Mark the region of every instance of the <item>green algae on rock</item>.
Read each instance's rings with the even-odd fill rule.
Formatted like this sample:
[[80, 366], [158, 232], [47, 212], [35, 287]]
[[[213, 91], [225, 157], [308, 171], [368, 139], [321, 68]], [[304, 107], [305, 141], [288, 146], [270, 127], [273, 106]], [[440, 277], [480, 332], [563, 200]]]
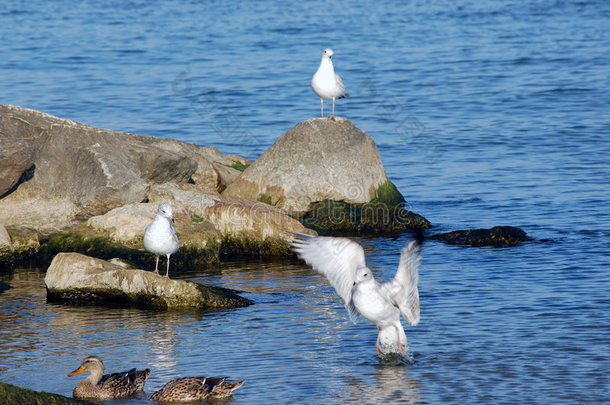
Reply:
[[71, 398], [56, 394], [44, 392], [40, 392], [10, 384], [0, 382], [0, 402], [4, 405], [21, 405], [25, 404], [38, 405], [64, 405], [87, 404], [92, 404], [94, 403], [83, 400]]
[[392, 233], [417, 229], [430, 229], [430, 222], [421, 216], [405, 209], [400, 205], [391, 206], [380, 202], [373, 202], [359, 205], [349, 204], [343, 202], [326, 200], [316, 203], [311, 211], [306, 214], [302, 219], [303, 224], [321, 234], [328, 235], [340, 233], [358, 234], [377, 233]]

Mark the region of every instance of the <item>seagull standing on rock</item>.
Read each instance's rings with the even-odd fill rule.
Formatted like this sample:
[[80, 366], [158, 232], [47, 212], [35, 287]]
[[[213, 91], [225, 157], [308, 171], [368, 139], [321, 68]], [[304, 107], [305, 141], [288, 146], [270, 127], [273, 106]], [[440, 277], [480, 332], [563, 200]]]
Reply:
[[321, 100], [321, 116], [324, 117], [323, 108], [323, 103], [325, 99], [327, 100], [332, 99], [333, 103], [332, 112], [330, 119], [334, 119], [335, 99], [338, 98], [349, 97], [349, 94], [346, 94], [344, 85], [339, 75], [335, 73], [332, 61], [333, 52], [332, 49], [325, 49], [318, 69], [312, 79], [312, 88], [315, 94], [319, 96]]
[[293, 250], [315, 270], [326, 276], [336, 291], [343, 299], [351, 320], [355, 323], [361, 315], [376, 325], [379, 331], [376, 343], [377, 354], [399, 353], [406, 358], [408, 345], [406, 335], [400, 320], [401, 314], [410, 325], [416, 325], [420, 319], [420, 308], [418, 288], [418, 271], [421, 260], [421, 239], [416, 239], [402, 249], [398, 269], [393, 280], [383, 284], [378, 283], [365, 262], [364, 250], [359, 244], [347, 238], [325, 237], [318, 237], [297, 233], [296, 238], [291, 241]]
[[172, 206], [168, 203], [161, 203], [158, 207], [156, 215], [152, 222], [146, 227], [143, 242], [145, 249], [150, 252], [156, 254], [156, 262], [155, 273], [159, 274], [158, 270], [159, 258], [160, 255], [167, 255], [167, 268], [165, 277], [169, 278], [170, 255], [176, 252], [179, 248], [179, 244], [175, 228], [172, 226], [171, 222], [174, 222]]

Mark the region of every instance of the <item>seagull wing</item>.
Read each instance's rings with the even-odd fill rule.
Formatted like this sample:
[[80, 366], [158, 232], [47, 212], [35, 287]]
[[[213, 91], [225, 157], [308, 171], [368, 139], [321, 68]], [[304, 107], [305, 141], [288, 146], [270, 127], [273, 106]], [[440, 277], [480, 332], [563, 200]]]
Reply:
[[366, 266], [363, 248], [357, 243], [346, 238], [324, 237], [315, 237], [303, 234], [296, 234], [298, 238], [292, 241], [292, 247], [299, 257], [309, 264], [313, 269], [326, 276], [331, 284], [344, 301], [351, 319], [354, 323], [360, 316], [352, 301], [352, 288], [356, 279], [356, 269]]
[[174, 226], [170, 223], [170, 227], [173, 241], [177, 244], [179, 245], [179, 243], [176, 230]]
[[340, 89], [341, 95], [340, 97], [344, 97], [346, 96], [345, 92], [345, 88], [341, 78], [338, 74], [335, 73], [334, 75], [336, 84], [339, 89]]
[[400, 309], [401, 313], [407, 322], [411, 325], [417, 325], [420, 319], [420, 308], [418, 288], [418, 272], [421, 259], [421, 241], [412, 241], [402, 250], [399, 264], [397, 272], [393, 280], [382, 285], [382, 288], [389, 297], [394, 305]]

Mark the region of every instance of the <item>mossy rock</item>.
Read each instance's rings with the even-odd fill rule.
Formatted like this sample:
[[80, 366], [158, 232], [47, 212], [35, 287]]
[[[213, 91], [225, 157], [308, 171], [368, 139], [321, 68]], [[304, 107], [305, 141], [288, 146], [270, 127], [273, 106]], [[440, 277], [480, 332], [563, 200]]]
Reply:
[[0, 402], [4, 405], [21, 405], [25, 404], [32, 405], [62, 405], [85, 404], [93, 404], [92, 402], [66, 397], [61, 395], [44, 392], [39, 392], [14, 385], [0, 382]]
[[511, 226], [497, 226], [490, 229], [459, 230], [441, 234], [431, 235], [431, 239], [441, 240], [453, 245], [460, 245], [478, 247], [486, 246], [497, 247], [506, 247], [515, 246], [522, 242], [530, 240], [525, 231], [519, 228]]
[[410, 211], [404, 209], [402, 205], [390, 205], [380, 202], [372, 202], [360, 205], [354, 205], [339, 201], [324, 200], [313, 205], [313, 209], [302, 218], [303, 225], [314, 230], [323, 235], [334, 234], [349, 234], [392, 233], [417, 229], [427, 229], [431, 226], [430, 222], [423, 217]]
[[207, 286], [202, 284], [196, 283], [203, 297], [209, 304], [208, 309], [220, 309], [244, 307], [254, 304], [254, 302], [239, 295], [237, 291], [223, 287]]
[[122, 308], [134, 307], [144, 309], [165, 310], [172, 309], [215, 310], [244, 307], [254, 304], [251, 300], [241, 297], [233, 290], [225, 288], [205, 285], [194, 283], [201, 294], [201, 304], [194, 306], [192, 302], [184, 301], [183, 305], [176, 303], [170, 308], [167, 301], [161, 297], [148, 294], [129, 294], [119, 291], [98, 290], [91, 288], [83, 288], [63, 290], [55, 290], [47, 289], [47, 303], [60, 303], [76, 305], [99, 305]]
[[225, 236], [223, 239], [220, 250], [220, 257], [223, 259], [233, 259], [243, 257], [278, 256], [292, 256], [288, 243], [285, 240], [277, 238], [267, 238], [264, 242], [242, 235], [237, 237]]
[[[154, 268], [156, 259], [155, 255], [146, 251], [129, 247], [111, 240], [104, 236], [95, 236], [91, 237], [76, 233], [67, 232], [54, 235], [41, 247], [38, 253], [41, 261], [47, 265], [58, 252], [75, 252], [107, 260], [114, 258], [120, 258], [136, 267], [148, 269]], [[198, 248], [191, 246], [181, 246], [178, 252], [171, 256], [171, 268], [174, 274], [184, 268], [205, 267], [218, 262], [220, 245], [211, 240], [205, 248]]]
[[[82, 225], [77, 225], [69, 230], [55, 234], [42, 241], [39, 247], [17, 252], [10, 252], [0, 255], [0, 275], [5, 270], [9, 271], [19, 265], [32, 265], [40, 267], [47, 267], [55, 256], [61, 252], [75, 252], [107, 260], [114, 258], [119, 258], [131, 264], [133, 268], [154, 269], [156, 256], [144, 250], [140, 242], [128, 245], [114, 241], [108, 232], [101, 231]], [[189, 270], [208, 267], [219, 262], [221, 258], [253, 257], [269, 255], [274, 256], [291, 256], [286, 242], [279, 238], [268, 238], [262, 241], [258, 235], [249, 236], [247, 232], [241, 232], [236, 235], [227, 235], [223, 237], [216, 233], [202, 231], [198, 232], [191, 230], [180, 237], [180, 250], [171, 256], [171, 264], [170, 273], [179, 274], [182, 269]], [[203, 224], [203, 219], [195, 225]], [[161, 257], [162, 262], [166, 259]]]
[[250, 164], [245, 164], [239, 161], [233, 161], [233, 163], [230, 167], [241, 172], [242, 172], [250, 166]]
[[273, 205], [272, 196], [262, 193], [264, 194], [259, 194], [257, 198], [257, 201], [262, 202], [269, 205]]
[[391, 181], [388, 180], [376, 189], [375, 193], [375, 197], [370, 203], [382, 203], [392, 207], [401, 205], [405, 203], [405, 199], [396, 187]]

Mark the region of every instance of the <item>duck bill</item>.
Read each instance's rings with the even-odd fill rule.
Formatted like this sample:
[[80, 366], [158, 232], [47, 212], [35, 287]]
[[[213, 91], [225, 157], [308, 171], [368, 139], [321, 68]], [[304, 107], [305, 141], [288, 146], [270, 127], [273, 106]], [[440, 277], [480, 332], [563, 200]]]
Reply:
[[80, 374], [86, 371], [82, 366], [80, 367], [68, 374], [68, 376], [72, 376]]

